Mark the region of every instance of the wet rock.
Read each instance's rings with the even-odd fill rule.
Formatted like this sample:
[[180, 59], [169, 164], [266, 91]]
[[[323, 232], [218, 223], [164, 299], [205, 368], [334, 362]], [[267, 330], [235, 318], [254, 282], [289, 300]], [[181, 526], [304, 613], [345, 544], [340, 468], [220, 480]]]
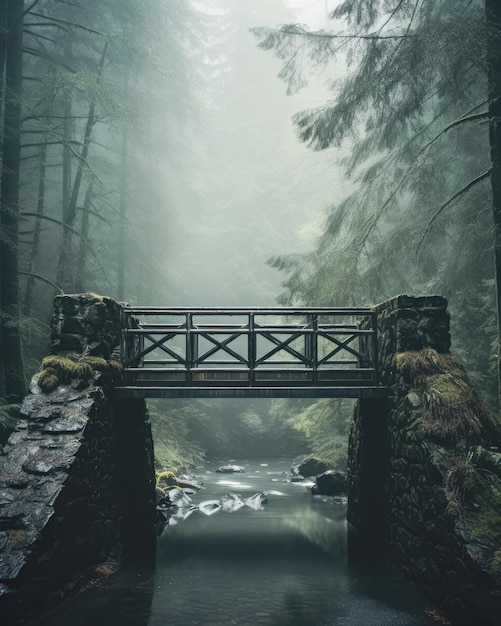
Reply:
[[243, 467], [236, 465], [226, 465], [219, 467], [216, 471], [216, 472], [221, 473], [242, 473], [246, 471]]
[[175, 489], [170, 489], [167, 493], [167, 497], [170, 504], [179, 508], [186, 508], [192, 506], [192, 501], [190, 497], [185, 493], [182, 490], [173, 488]]
[[312, 477], [322, 473], [332, 468], [332, 464], [325, 460], [315, 456], [311, 455], [302, 458], [300, 462], [292, 465], [291, 472], [292, 476]]
[[200, 503], [198, 507], [199, 511], [208, 516], [210, 516], [216, 513], [221, 510], [222, 510], [222, 506], [218, 500], [211, 500]]
[[238, 510], [245, 505], [245, 501], [243, 497], [239, 494], [235, 493], [230, 493], [230, 494], [223, 496], [220, 501], [223, 511], [229, 512], [233, 512]]
[[186, 492], [195, 492], [202, 489], [203, 485], [199, 482], [192, 478], [184, 475], [180, 475], [182, 476], [177, 477], [177, 482], [179, 487], [183, 489]]
[[54, 433], [67, 434], [76, 433], [82, 431], [87, 422], [87, 418], [83, 415], [74, 415], [70, 417], [64, 417], [57, 419], [46, 425], [42, 429], [42, 433]]
[[331, 496], [341, 495], [346, 493], [348, 484], [347, 477], [344, 473], [332, 470], [329, 470], [316, 477], [316, 483], [312, 488], [312, 493], [322, 495], [333, 495]]
[[250, 497], [245, 499], [245, 505], [250, 508], [254, 510], [260, 510], [263, 508], [263, 504], [267, 503], [268, 500], [266, 495], [263, 493], [257, 493]]

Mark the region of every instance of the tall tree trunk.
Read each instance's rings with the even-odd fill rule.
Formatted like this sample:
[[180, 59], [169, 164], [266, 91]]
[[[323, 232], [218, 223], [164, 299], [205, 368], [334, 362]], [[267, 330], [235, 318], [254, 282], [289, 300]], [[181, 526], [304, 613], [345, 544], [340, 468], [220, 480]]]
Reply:
[[89, 211], [92, 203], [93, 191], [93, 185], [91, 181], [86, 191], [83, 207], [82, 219], [82, 223], [80, 231], [80, 245], [78, 259], [79, 260], [75, 284], [75, 289], [77, 293], [81, 293], [85, 291], [85, 273], [87, 257], [88, 243], [88, 238], [90, 226], [90, 215]]
[[118, 288], [117, 297], [119, 301], [124, 301], [125, 297], [125, 261], [126, 257], [125, 250], [125, 240], [127, 209], [127, 190], [128, 168], [128, 129], [124, 122], [122, 130], [122, 155], [120, 183], [120, 199], [118, 233]]
[[[73, 281], [68, 272], [69, 262], [69, 256], [71, 240], [71, 229], [67, 227], [72, 227], [76, 218], [77, 203], [81, 186], [84, 166], [87, 158], [91, 139], [92, 130], [96, 121], [96, 116], [95, 112], [96, 106], [95, 100], [91, 100], [84, 136], [83, 144], [73, 184], [71, 195], [68, 204], [65, 208], [63, 219], [65, 225], [63, 228], [63, 237], [59, 257], [57, 273], [57, 282], [64, 289], [71, 288]], [[104, 47], [98, 71], [97, 82], [99, 82], [104, 66], [107, 48], [107, 42]]]
[[498, 377], [499, 389], [501, 393], [501, 3], [497, 0], [486, 0], [486, 19], [488, 30], [488, 90], [489, 112], [489, 136], [493, 214], [494, 220], [494, 239], [498, 326]]
[[[40, 147], [40, 167], [38, 187], [37, 214], [43, 215], [45, 210], [46, 165], [47, 139], [45, 134]], [[42, 219], [38, 216], [35, 221], [33, 240], [30, 259], [30, 272], [34, 274], [37, 264], [41, 233], [41, 225]], [[31, 308], [33, 300], [35, 281], [35, 276], [30, 275], [27, 280], [27, 284], [24, 299], [23, 311], [25, 316], [29, 316], [31, 312]]]
[[3, 361], [3, 395], [9, 400], [21, 399], [25, 392], [24, 367], [20, 327], [19, 276], [19, 235], [18, 231], [19, 215], [20, 130], [22, 75], [22, 40], [24, 0], [7, 0], [7, 31], [4, 36], [5, 56], [3, 95], [5, 101], [2, 148], [0, 223], [1, 230], [0, 243], [0, 303], [1, 307], [0, 354]]

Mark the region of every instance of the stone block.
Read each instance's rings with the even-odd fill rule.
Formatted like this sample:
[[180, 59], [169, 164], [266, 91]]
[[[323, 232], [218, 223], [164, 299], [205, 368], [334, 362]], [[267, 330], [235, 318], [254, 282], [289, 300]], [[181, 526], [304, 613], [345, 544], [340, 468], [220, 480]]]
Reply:
[[75, 316], [65, 316], [61, 323], [61, 333], [70, 334], [74, 334], [83, 335], [85, 331], [83, 321], [81, 317]]
[[58, 348], [59, 351], [69, 351], [82, 352], [83, 348], [83, 340], [81, 336], [76, 334], [61, 333], [59, 337], [59, 341]]

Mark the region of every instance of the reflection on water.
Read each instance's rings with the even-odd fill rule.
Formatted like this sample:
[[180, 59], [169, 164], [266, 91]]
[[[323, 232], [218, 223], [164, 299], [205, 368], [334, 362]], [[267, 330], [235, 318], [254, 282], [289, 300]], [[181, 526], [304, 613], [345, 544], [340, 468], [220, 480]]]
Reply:
[[36, 622], [36, 626], [149, 626], [151, 604], [154, 591], [154, 568], [141, 566], [130, 569], [123, 569], [77, 595], [65, 604]]
[[[87, 591], [47, 620], [40, 622], [40, 626], [123, 626], [217, 626], [227, 625], [308, 626], [429, 626], [436, 623], [425, 614], [427, 606], [410, 585], [390, 567], [381, 564], [354, 568], [348, 564], [345, 502], [312, 497], [307, 485], [287, 482], [288, 461], [246, 462], [238, 460], [246, 469], [245, 474], [222, 476], [214, 471], [219, 464], [210, 464], [197, 475], [204, 483], [204, 489], [191, 497], [196, 508], [190, 515], [165, 529], [159, 540], [154, 577], [138, 572], [123, 572], [109, 580], [106, 587]], [[229, 507], [220, 506], [214, 514], [207, 514], [211, 507], [203, 507], [203, 502], [244, 502], [257, 493], [265, 493], [267, 500], [257, 511], [247, 506]]]
[[159, 626], [168, 623], [176, 626], [230, 624], [250, 626], [257, 624], [273, 626], [422, 626], [433, 623], [425, 614], [426, 604], [393, 569], [379, 566], [377, 571], [367, 572], [373, 582], [367, 582], [361, 572], [352, 570], [348, 564], [345, 503], [312, 496], [307, 485], [288, 482], [286, 474], [290, 466], [289, 462], [248, 463], [237, 461], [246, 467], [246, 473], [223, 478], [213, 473], [218, 464], [209, 465], [207, 474], [199, 474], [206, 488], [193, 497], [193, 504], [226, 496], [229, 490], [246, 498], [253, 493], [265, 492], [268, 502], [258, 511], [241, 508], [230, 513], [223, 511], [209, 517], [197, 511], [186, 520], [165, 530], [159, 541], [155, 581], [156, 590], [151, 607], [150, 626]]

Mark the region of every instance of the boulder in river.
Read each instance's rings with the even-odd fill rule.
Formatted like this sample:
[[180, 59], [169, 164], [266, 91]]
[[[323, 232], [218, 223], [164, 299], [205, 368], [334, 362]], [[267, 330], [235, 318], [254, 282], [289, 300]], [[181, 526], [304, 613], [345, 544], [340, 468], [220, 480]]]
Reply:
[[208, 500], [210, 501], [205, 501], [199, 504], [198, 507], [199, 511], [208, 516], [210, 516], [216, 513], [222, 509], [221, 504], [219, 500]]
[[292, 477], [293, 476], [312, 477], [333, 469], [333, 465], [328, 460], [312, 455], [308, 455], [293, 462], [291, 470]]
[[312, 488], [312, 493], [315, 495], [338, 495], [345, 494], [347, 490], [347, 476], [341, 472], [333, 470], [329, 470], [324, 472], [316, 477], [316, 483]]
[[226, 465], [219, 467], [216, 471], [216, 472], [221, 473], [242, 473], [246, 471], [243, 467], [236, 465]]
[[254, 510], [258, 510], [262, 509], [263, 504], [267, 503], [267, 496], [263, 493], [257, 493], [250, 497], [245, 500], [245, 505], [250, 508]]
[[238, 510], [244, 506], [245, 502], [244, 498], [239, 494], [235, 493], [231, 493], [226, 495], [221, 498], [220, 503], [224, 511], [229, 512], [233, 512]]

